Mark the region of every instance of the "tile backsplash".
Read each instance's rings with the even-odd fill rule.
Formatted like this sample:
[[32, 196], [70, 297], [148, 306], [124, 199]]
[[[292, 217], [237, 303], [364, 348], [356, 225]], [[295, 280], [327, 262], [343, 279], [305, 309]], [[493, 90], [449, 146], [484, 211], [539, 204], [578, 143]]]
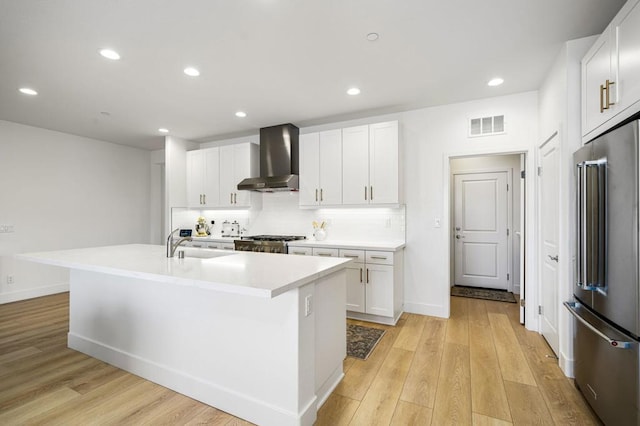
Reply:
[[199, 215], [205, 217], [210, 225], [212, 219], [216, 223], [210, 226], [211, 236], [221, 236], [222, 224], [225, 220], [230, 222], [237, 221], [240, 225], [240, 229], [245, 229], [244, 235], [272, 234], [289, 235], [304, 235], [312, 240], [313, 232], [312, 221], [324, 222], [328, 240], [382, 241], [389, 240], [405, 240], [405, 207], [392, 208], [380, 207], [303, 209], [299, 208], [299, 194], [295, 192], [262, 193], [262, 210], [232, 210], [172, 208], [172, 228], [194, 228]]

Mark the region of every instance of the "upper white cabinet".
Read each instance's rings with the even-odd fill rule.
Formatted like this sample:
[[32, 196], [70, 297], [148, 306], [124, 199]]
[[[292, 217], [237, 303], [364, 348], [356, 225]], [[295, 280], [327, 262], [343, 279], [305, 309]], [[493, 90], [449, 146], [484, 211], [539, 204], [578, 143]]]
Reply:
[[618, 107], [621, 111], [640, 101], [640, 2], [631, 2], [634, 3], [630, 8], [625, 7], [616, 19], [617, 53], [618, 83], [618, 90], [621, 92], [618, 98]]
[[219, 205], [219, 148], [210, 148], [208, 149], [191, 151], [187, 152], [187, 202], [189, 207], [215, 207]]
[[187, 199], [188, 207], [250, 207], [252, 203], [252, 191], [237, 191], [237, 184], [243, 179], [249, 177], [255, 177], [259, 175], [259, 146], [251, 143], [243, 143], [187, 152]]
[[380, 123], [342, 129], [342, 201], [343, 205], [392, 204], [399, 204], [399, 164], [398, 121]]
[[300, 206], [338, 205], [342, 204], [342, 133], [340, 129], [300, 135], [299, 145], [300, 191]]
[[582, 128], [583, 142], [587, 141], [634, 114], [640, 110], [640, 62], [637, 58], [640, 47], [640, 8], [638, 0], [630, 0], [622, 9], [584, 57], [582, 61]]
[[222, 146], [220, 148], [220, 206], [229, 207], [249, 207], [251, 204], [251, 191], [239, 191], [237, 188], [238, 183], [244, 179], [250, 177], [257, 177], [259, 174], [258, 170], [259, 164], [259, 146], [251, 143], [238, 144]]

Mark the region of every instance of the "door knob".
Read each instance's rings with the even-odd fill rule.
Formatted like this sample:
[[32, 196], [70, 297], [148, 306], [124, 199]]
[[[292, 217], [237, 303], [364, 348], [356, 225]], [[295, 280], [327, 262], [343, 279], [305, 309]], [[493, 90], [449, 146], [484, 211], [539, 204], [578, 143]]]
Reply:
[[456, 231], [460, 231], [462, 229], [460, 227], [456, 227], [455, 229]]
[[465, 237], [458, 234], [456, 235], [456, 239], [461, 239], [465, 238]]

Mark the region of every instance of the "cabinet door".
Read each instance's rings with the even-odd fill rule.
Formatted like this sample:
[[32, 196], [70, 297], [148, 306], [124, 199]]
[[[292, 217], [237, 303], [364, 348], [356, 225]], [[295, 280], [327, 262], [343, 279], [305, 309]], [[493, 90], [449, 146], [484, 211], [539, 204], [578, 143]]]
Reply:
[[187, 163], [186, 167], [187, 171], [187, 203], [189, 207], [201, 207], [203, 203], [202, 194], [203, 196], [204, 166], [204, 156], [201, 150], [196, 150], [187, 152]]
[[369, 126], [364, 126], [346, 128], [342, 130], [342, 177], [343, 181], [342, 188], [342, 204], [349, 205], [368, 204], [369, 200]]
[[[608, 27], [584, 57], [582, 63], [582, 83], [583, 87], [582, 91], [583, 97], [583, 135], [587, 134], [606, 121], [612, 116], [611, 109], [607, 110], [601, 111], [601, 91], [600, 86], [605, 84], [606, 80], [613, 81], [612, 75], [611, 52], [612, 43], [610, 39], [611, 32]], [[611, 91], [615, 93], [617, 89], [615, 83]], [[611, 102], [615, 102], [614, 97], [610, 95]]]
[[616, 90], [620, 95], [617, 97], [618, 103], [617, 109], [620, 111], [635, 103], [640, 100], [640, 63], [638, 49], [640, 49], [640, 1], [632, 7], [627, 14], [621, 17], [616, 27], [618, 54], [618, 78]]
[[209, 207], [218, 206], [220, 201], [219, 198], [219, 148], [210, 148], [201, 151], [204, 157], [203, 199], [203, 205]]
[[229, 182], [229, 189], [234, 195], [234, 206], [241, 207], [250, 207], [251, 203], [251, 191], [238, 190], [237, 186], [239, 182], [248, 177], [252, 177], [251, 166], [251, 144], [249, 143], [240, 144], [234, 145], [234, 156], [233, 160], [234, 176], [233, 181]]
[[329, 205], [338, 205], [342, 203], [342, 131], [340, 129], [329, 131], [319, 133], [319, 176], [320, 198], [320, 204]]
[[364, 271], [364, 264], [360, 263], [351, 263], [346, 267], [347, 285], [346, 283], [347, 295], [346, 309], [354, 312], [365, 313], [365, 294]]
[[398, 147], [398, 121], [379, 123], [371, 125], [369, 130], [370, 134], [369, 139], [369, 198], [370, 204], [391, 204], [398, 203], [398, 162], [399, 158]]
[[220, 206], [232, 206], [234, 201], [233, 197], [235, 177], [235, 145], [228, 145], [226, 146], [220, 146], [220, 153], [219, 165], [220, 175], [219, 184], [220, 190]]
[[365, 275], [366, 287], [366, 313], [380, 316], [393, 317], [394, 285], [393, 266], [389, 265], [376, 265], [366, 264], [366, 271]]
[[320, 172], [319, 151], [320, 147], [319, 142], [319, 133], [304, 134], [299, 136], [299, 205], [312, 206], [319, 204], [319, 191], [320, 187], [319, 176]]

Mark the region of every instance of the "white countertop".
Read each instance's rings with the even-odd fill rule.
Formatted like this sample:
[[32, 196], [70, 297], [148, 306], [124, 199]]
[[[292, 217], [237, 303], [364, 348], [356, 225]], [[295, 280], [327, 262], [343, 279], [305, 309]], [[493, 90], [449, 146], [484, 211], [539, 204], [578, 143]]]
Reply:
[[320, 277], [339, 270], [347, 264], [349, 259], [305, 256], [291, 256], [276, 254], [214, 250], [209, 251], [219, 253], [219, 257], [207, 258], [188, 257], [181, 259], [177, 257], [166, 258], [166, 246], [155, 245], [131, 244], [125, 245], [19, 254], [15, 258], [51, 265], [128, 277], [205, 288], [217, 291], [261, 297], [271, 298], [313, 281]]
[[345, 240], [330, 240], [330, 239], [319, 241], [312, 239], [308, 239], [306, 240], [298, 240], [288, 243], [288, 246], [293, 247], [326, 247], [348, 249], [375, 250], [388, 251], [397, 251], [403, 249], [405, 246], [405, 242], [400, 240], [390, 241], [367, 241]]

